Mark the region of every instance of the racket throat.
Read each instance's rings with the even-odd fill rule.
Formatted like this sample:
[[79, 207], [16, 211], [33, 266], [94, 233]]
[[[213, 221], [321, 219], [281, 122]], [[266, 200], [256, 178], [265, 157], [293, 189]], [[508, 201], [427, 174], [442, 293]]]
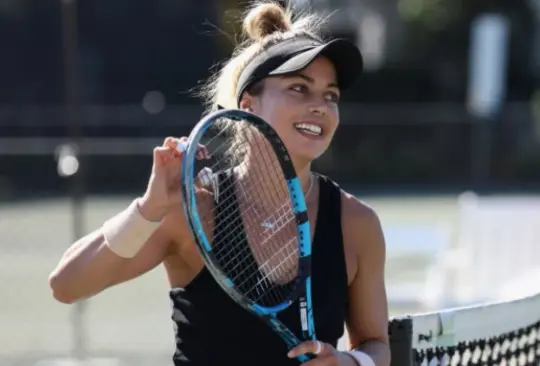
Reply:
[[312, 338], [310, 336], [308, 321], [308, 314], [307, 303], [306, 298], [302, 297], [299, 299], [300, 305], [300, 318], [301, 322], [302, 338], [305, 340]]

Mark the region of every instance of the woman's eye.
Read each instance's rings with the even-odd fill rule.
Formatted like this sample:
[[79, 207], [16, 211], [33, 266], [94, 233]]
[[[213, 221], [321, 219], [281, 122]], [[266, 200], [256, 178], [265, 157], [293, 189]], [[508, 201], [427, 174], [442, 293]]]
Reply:
[[326, 94], [326, 99], [328, 102], [337, 103], [339, 102], [339, 98], [340, 98], [338, 94], [334, 92], [330, 92]]
[[291, 86], [291, 90], [293, 90], [300, 93], [304, 93], [307, 89], [304, 85], [300, 85], [299, 84]]

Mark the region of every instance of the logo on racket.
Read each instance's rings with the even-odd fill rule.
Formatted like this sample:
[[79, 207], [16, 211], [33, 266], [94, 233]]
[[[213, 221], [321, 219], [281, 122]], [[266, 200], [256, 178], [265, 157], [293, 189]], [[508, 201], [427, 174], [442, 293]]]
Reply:
[[276, 225], [273, 223], [268, 221], [264, 221], [261, 225], [266, 228], [269, 229], [273, 228]]

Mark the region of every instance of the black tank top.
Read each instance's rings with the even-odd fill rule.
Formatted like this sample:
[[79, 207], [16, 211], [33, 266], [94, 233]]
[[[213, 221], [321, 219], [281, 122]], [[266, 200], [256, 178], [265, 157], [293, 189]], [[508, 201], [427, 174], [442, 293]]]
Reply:
[[[172, 301], [177, 349], [173, 357], [174, 365], [211, 366], [227, 365], [244, 366], [287, 366], [300, 364], [296, 359], [289, 359], [286, 355], [288, 350], [281, 338], [276, 334], [262, 321], [229, 298], [204, 267], [199, 274], [185, 287], [172, 289], [169, 294]], [[317, 339], [336, 346], [344, 331], [344, 324], [348, 306], [348, 285], [341, 226], [341, 196], [339, 187], [327, 177], [318, 174], [320, 184], [319, 205], [312, 249], [312, 290], [313, 310]], [[297, 335], [301, 335], [299, 308], [298, 302], [294, 302], [289, 308], [278, 314], [278, 318]]]

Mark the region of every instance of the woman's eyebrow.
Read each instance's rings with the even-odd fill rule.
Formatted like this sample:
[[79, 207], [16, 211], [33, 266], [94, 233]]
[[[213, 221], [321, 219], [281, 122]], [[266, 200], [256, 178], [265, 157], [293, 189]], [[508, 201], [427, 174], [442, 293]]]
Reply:
[[[294, 77], [298, 77], [312, 84], [316, 83], [315, 82], [314, 78], [305, 74], [304, 74], [300, 72], [293, 74], [292, 74], [288, 76], [292, 78]], [[337, 83], [333, 82], [332, 82], [328, 84], [328, 87], [339, 88]]]

